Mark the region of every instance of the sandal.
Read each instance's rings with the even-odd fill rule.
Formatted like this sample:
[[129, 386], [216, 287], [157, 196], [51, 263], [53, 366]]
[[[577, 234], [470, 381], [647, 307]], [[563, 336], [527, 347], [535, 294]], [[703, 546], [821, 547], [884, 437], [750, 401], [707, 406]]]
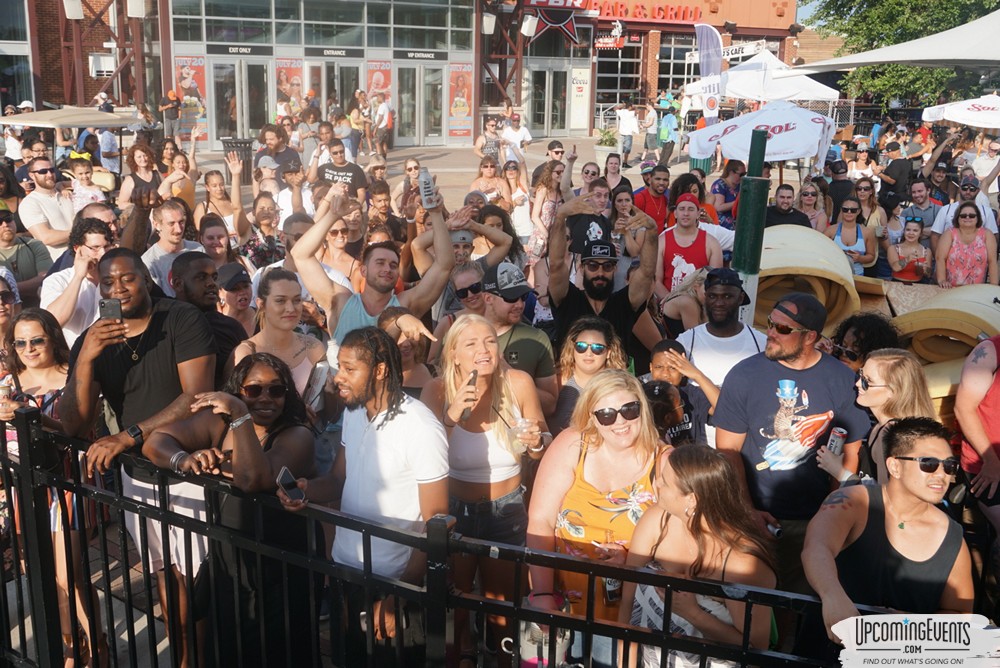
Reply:
[[[80, 661], [80, 666], [86, 666], [90, 665], [91, 659], [91, 653], [88, 639], [82, 627], [78, 627], [77, 632], [76, 643]], [[64, 668], [76, 668], [76, 663], [75, 648], [73, 636], [63, 635], [64, 655]]]

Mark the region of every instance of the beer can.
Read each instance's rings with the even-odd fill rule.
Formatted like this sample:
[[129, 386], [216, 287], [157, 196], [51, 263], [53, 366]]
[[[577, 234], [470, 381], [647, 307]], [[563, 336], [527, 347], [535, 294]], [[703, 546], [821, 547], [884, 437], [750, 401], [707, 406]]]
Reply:
[[826, 447], [831, 454], [840, 455], [843, 453], [843, 448], [846, 441], [847, 431], [842, 428], [836, 427], [831, 430], [828, 442]]

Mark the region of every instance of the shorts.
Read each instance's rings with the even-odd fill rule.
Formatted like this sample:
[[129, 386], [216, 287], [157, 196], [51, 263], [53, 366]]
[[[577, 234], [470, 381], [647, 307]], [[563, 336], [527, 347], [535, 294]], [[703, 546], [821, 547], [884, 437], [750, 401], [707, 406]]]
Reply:
[[650, 150], [656, 150], [659, 146], [658, 133], [646, 133], [645, 138], [645, 149]]
[[378, 143], [387, 143], [389, 136], [392, 130], [388, 128], [381, 128], [375, 131], [375, 141]]
[[778, 579], [777, 589], [805, 595], [816, 596], [806, 578], [801, 558], [808, 520], [785, 520], [779, 521], [783, 532], [781, 538], [776, 541], [775, 555], [777, 560], [778, 571], [777, 575]]
[[[195, 577], [202, 563], [208, 555], [208, 538], [191, 532], [189, 541], [185, 541], [185, 531], [179, 527], [171, 526], [167, 530], [169, 539], [170, 561], [184, 576]], [[184, 482], [168, 486], [168, 510], [206, 524], [207, 518], [204, 487]], [[123, 497], [153, 506], [159, 506], [158, 484], [135, 480], [122, 470], [122, 493]], [[149, 556], [151, 574], [162, 570], [165, 564], [160, 522], [146, 518], [146, 541], [145, 550]], [[136, 513], [125, 512], [126, 527], [140, 553], [144, 550], [140, 540], [140, 518]], [[188, 572], [186, 550], [190, 545], [192, 572]]]
[[622, 152], [627, 153], [631, 152], [632, 148], [633, 140], [633, 135], [622, 135]]
[[168, 139], [176, 136], [179, 133], [180, 119], [170, 119], [164, 118], [163, 122], [164, 134], [164, 138]]
[[524, 502], [525, 489], [523, 485], [506, 495], [495, 500], [469, 503], [449, 496], [449, 514], [456, 518], [455, 531], [466, 537], [521, 546], [525, 545], [527, 522], [527, 513]]

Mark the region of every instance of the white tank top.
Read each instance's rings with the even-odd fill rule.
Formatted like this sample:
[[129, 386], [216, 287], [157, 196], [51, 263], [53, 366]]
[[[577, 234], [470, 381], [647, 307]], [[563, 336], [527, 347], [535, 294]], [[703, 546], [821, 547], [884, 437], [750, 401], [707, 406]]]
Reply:
[[[503, 481], [520, 474], [520, 457], [514, 457], [498, 440], [492, 429], [485, 432], [470, 432], [458, 425], [452, 429], [449, 441], [449, 475], [457, 480], [474, 483], [490, 483]], [[521, 417], [519, 411], [514, 407], [514, 419]]]

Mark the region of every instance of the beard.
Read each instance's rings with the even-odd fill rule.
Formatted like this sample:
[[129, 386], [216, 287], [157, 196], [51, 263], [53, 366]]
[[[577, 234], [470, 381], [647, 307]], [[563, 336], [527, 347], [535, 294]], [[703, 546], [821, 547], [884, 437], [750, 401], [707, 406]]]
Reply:
[[765, 348], [765, 355], [770, 361], [782, 362], [793, 361], [799, 358], [802, 354], [804, 350], [804, 345], [801, 338], [797, 345], [793, 347], [781, 346], [777, 344], [772, 348], [770, 339]]
[[613, 293], [614, 285], [613, 280], [602, 278], [597, 280], [603, 281], [599, 283], [595, 283], [595, 279], [584, 274], [583, 280], [584, 290], [587, 296], [598, 301], [607, 301]]
[[347, 409], [352, 410], [366, 406], [371, 401], [374, 399], [374, 394], [370, 386], [366, 386], [362, 392], [342, 399], [344, 405]]

